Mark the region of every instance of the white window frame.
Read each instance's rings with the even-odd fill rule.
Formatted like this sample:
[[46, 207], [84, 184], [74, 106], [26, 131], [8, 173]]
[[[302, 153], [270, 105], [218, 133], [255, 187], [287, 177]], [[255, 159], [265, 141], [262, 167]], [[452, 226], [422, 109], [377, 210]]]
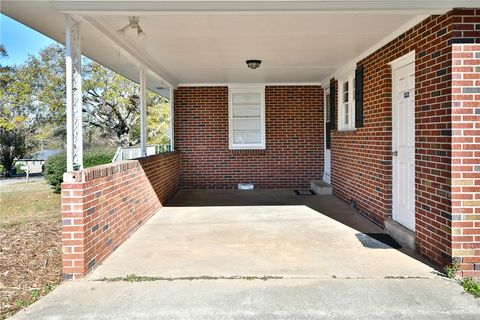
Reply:
[[[338, 79], [338, 117], [338, 131], [346, 131], [355, 130], [355, 73], [353, 69], [352, 71], [343, 76]], [[348, 82], [348, 102], [344, 102], [344, 84]], [[348, 114], [348, 124], [345, 124], [345, 119], [347, 118], [346, 113]]]
[[[233, 150], [256, 149], [266, 149], [265, 120], [265, 85], [261, 85], [247, 86], [243, 85], [241, 86], [229, 86], [229, 108], [228, 112], [229, 128], [229, 149]], [[260, 93], [261, 109], [261, 114], [260, 143], [250, 144], [235, 144], [233, 138], [233, 93]]]

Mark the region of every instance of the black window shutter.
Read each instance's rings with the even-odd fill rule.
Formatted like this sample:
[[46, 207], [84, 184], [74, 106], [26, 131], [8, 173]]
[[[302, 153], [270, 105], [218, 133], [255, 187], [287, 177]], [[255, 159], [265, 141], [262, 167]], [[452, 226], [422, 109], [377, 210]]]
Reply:
[[332, 127], [330, 122], [329, 122], [325, 124], [327, 125], [326, 126], [325, 131], [326, 129], [325, 136], [326, 134], [325, 139], [326, 149], [330, 149], [331, 143], [331, 133]]
[[326, 135], [326, 149], [330, 149], [331, 147], [331, 130], [335, 130], [335, 122], [336, 116], [335, 118], [336, 102], [336, 88], [335, 83], [331, 83], [330, 88], [330, 97], [329, 95], [330, 101], [330, 121], [327, 123], [325, 135]]
[[336, 83], [334, 82], [332, 82], [330, 86], [330, 126], [332, 130], [335, 129], [336, 115]]
[[358, 66], [355, 71], [355, 128], [359, 128], [363, 127], [364, 123], [363, 104], [363, 94], [364, 88], [363, 84], [364, 80], [364, 73], [363, 66]]

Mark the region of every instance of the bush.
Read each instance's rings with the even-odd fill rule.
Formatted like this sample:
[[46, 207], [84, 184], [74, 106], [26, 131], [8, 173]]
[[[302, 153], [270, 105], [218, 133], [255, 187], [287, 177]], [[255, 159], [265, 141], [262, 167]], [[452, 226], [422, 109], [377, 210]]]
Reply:
[[[67, 171], [66, 158], [66, 153], [62, 153], [50, 157], [45, 163], [44, 168], [44, 174], [48, 182], [53, 186], [54, 192], [59, 193], [61, 189], [61, 184], [63, 181], [63, 174]], [[114, 153], [112, 150], [108, 150], [92, 149], [84, 152], [84, 167], [86, 168], [108, 163], [111, 163]]]
[[24, 170], [20, 168], [23, 166], [23, 163], [16, 163], [14, 167], [15, 173], [15, 174], [19, 175], [20, 174], [24, 174], [27, 172]]
[[60, 190], [60, 186], [63, 181], [63, 173], [66, 172], [67, 165], [66, 162], [66, 153], [57, 154], [52, 156], [47, 159], [44, 165], [44, 175], [47, 180], [53, 187], [55, 193], [59, 193], [61, 189]]
[[104, 150], [94, 149], [92, 150], [88, 150], [84, 155], [84, 167], [87, 168], [112, 162], [112, 160], [115, 154], [116, 153], [110, 150]]

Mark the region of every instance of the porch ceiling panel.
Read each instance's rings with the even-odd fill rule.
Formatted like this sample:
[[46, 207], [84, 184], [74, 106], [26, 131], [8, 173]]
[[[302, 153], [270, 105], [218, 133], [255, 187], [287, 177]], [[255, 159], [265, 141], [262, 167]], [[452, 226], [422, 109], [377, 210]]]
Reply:
[[[415, 16], [411, 14], [376, 15], [372, 14], [291, 14], [241, 14], [213, 15], [209, 14], [147, 16], [141, 17], [141, 26], [147, 34], [147, 39], [141, 40], [129, 33], [128, 42], [160, 62], [164, 69], [177, 78], [180, 84], [191, 83], [226, 83], [270, 82], [278, 83], [317, 82], [330, 74], [336, 69], [368, 48]], [[110, 29], [115, 30], [125, 25], [126, 17], [110, 16], [97, 19]], [[251, 70], [246, 67], [245, 59], [258, 59], [264, 61], [259, 69]]]
[[[92, 59], [133, 80], [138, 82], [138, 64], [144, 64], [150, 71], [147, 80], [149, 88], [168, 96], [168, 90], [162, 89], [170, 84], [174, 86], [182, 84], [259, 83], [305, 83], [320, 82], [360, 55], [386, 38], [392, 37], [406, 26], [419, 21], [425, 14], [445, 12], [449, 7], [463, 1], [330, 1], [152, 1], [22, 1], [2, 0], [1, 12], [64, 44], [64, 13], [74, 14], [82, 23], [82, 53]], [[115, 32], [128, 23], [128, 16], [140, 15], [140, 24], [147, 37], [141, 41], [133, 30], [128, 30], [124, 37]], [[245, 59], [260, 59], [264, 62], [258, 70], [247, 69]]]

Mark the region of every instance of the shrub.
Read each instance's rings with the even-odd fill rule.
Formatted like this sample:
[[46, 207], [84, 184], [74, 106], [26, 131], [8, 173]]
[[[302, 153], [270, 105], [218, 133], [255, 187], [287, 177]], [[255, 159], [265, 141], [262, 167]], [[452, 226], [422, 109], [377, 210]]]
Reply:
[[14, 167], [15, 173], [15, 174], [19, 175], [20, 174], [24, 174], [26, 173], [25, 170], [21, 169], [21, 168], [23, 165], [23, 163], [16, 163]]
[[57, 154], [52, 156], [47, 159], [44, 165], [44, 174], [47, 181], [51, 184], [53, 188], [55, 193], [59, 193], [61, 189], [60, 190], [60, 186], [63, 181], [63, 173], [66, 172], [67, 165], [66, 162], [66, 153]]
[[87, 168], [112, 162], [112, 160], [115, 154], [116, 153], [110, 150], [109, 150], [92, 149], [87, 151], [84, 155], [84, 167]]
[[[67, 171], [66, 158], [66, 153], [62, 153], [50, 157], [45, 163], [44, 168], [44, 174], [48, 182], [53, 186], [54, 192], [59, 193], [61, 184], [63, 181], [63, 174]], [[114, 155], [114, 152], [111, 150], [92, 149], [84, 151], [84, 167], [86, 168], [108, 163], [111, 162]]]

